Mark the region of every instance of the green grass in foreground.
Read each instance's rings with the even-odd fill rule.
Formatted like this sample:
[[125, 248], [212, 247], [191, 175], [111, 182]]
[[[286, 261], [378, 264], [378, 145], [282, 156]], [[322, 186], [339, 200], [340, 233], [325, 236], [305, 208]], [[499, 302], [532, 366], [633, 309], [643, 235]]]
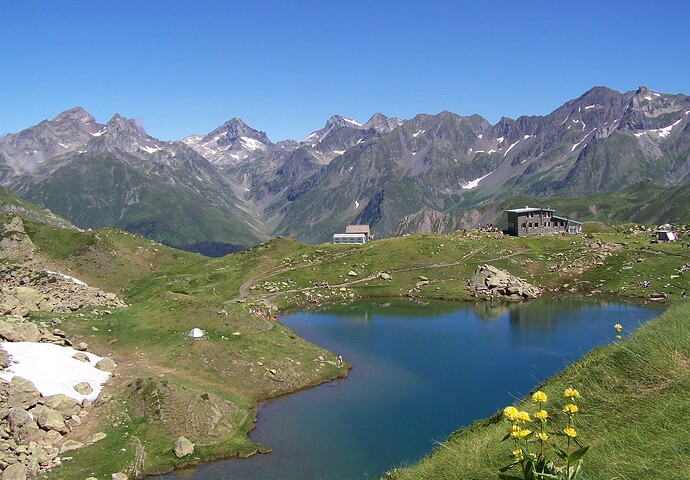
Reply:
[[[547, 392], [552, 413], [561, 406], [563, 389], [573, 386], [582, 394], [577, 422], [578, 436], [583, 444], [591, 446], [579, 478], [586, 480], [624, 480], [656, 478], [669, 480], [690, 478], [690, 436], [688, 432], [688, 413], [690, 409], [690, 301], [682, 301], [673, 306], [661, 316], [642, 326], [635, 335], [620, 343], [595, 349], [579, 361], [537, 388]], [[499, 468], [510, 463], [511, 442], [501, 443], [507, 425], [499, 413], [458, 431], [415, 466], [391, 470], [384, 478], [388, 480], [427, 479], [478, 479], [497, 478]], [[530, 411], [535, 410], [526, 399], [517, 406]], [[562, 419], [555, 418], [555, 423], [562, 424]]]

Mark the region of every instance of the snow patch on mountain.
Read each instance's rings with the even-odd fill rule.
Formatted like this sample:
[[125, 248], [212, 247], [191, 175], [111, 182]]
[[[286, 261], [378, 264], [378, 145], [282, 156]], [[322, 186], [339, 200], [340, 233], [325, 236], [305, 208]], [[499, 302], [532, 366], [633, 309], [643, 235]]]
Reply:
[[242, 136], [240, 138], [244, 147], [249, 150], [255, 151], [256, 150], [262, 149], [265, 147], [263, 143], [255, 139], [247, 137]]
[[[659, 137], [664, 138], [670, 135], [674, 127], [681, 123], [682, 119], [678, 119], [678, 120], [669, 126], [658, 129], [652, 129], [634, 133], [634, 136], [639, 138], [640, 137], [652, 133], [656, 133]], [[687, 114], [690, 113], [690, 111], [685, 113]]]
[[342, 117], [344, 121], [352, 124], [358, 127], [360, 127], [363, 125], [358, 122], [352, 119], [346, 118], [347, 117]]
[[464, 190], [465, 189], [469, 190], [475, 188], [479, 185], [480, 181], [492, 174], [494, 172], [491, 172], [483, 176], [469, 182], [465, 185], [461, 186]]
[[504, 158], [507, 155], [510, 150], [520, 142], [520, 140], [519, 140], [514, 143], [510, 145], [504, 154]]
[[150, 154], [160, 151], [162, 148], [156, 145], [154, 147], [144, 146], [139, 145], [139, 148], [145, 151]]

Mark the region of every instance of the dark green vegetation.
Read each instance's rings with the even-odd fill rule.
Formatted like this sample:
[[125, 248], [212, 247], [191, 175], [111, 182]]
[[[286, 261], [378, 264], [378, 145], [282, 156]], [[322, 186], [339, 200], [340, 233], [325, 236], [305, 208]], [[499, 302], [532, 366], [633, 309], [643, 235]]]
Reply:
[[32, 202], [46, 207], [83, 228], [118, 227], [158, 242], [176, 246], [184, 246], [204, 250], [205, 242], [231, 238], [232, 242], [223, 242], [228, 250], [237, 250], [238, 246], [256, 243], [260, 237], [250, 231], [244, 221], [229, 213], [236, 208], [222, 191], [224, 185], [203, 184], [200, 180], [195, 181], [195, 172], [175, 172], [176, 175], [186, 175], [191, 185], [179, 182], [171, 186], [166, 178], [171, 172], [143, 171], [133, 159], [108, 153], [99, 155], [84, 154], [77, 160], [62, 166], [38, 184], [21, 188], [25, 197]]
[[[104, 399], [82, 427], [71, 434], [78, 439], [102, 430], [107, 439], [74, 452], [73, 460], [52, 471], [50, 478], [79, 479], [122, 471], [139, 474], [161, 472], [184, 465], [191, 460], [175, 458], [171, 451], [175, 439], [182, 434], [197, 444], [193, 462], [265, 450], [264, 446], [254, 445], [245, 437], [254, 419], [253, 406], [262, 401], [346, 374], [346, 367], [336, 367], [334, 355], [300, 339], [285, 326], [249, 311], [268, 304], [283, 308], [356, 298], [400, 296], [461, 300], [472, 298], [465, 284], [478, 265], [490, 263], [555, 293], [610, 294], [646, 299], [653, 292], [668, 295], [668, 301], [681, 302], [681, 292], [690, 290], [690, 272], [679, 272], [690, 260], [690, 251], [679, 244], [651, 244], [646, 233], [632, 234], [628, 229], [579, 237], [550, 236], [519, 239], [472, 231], [448, 235], [426, 234], [380, 240], [362, 246], [304, 245], [292, 239], [275, 239], [237, 254], [211, 259], [175, 250], [113, 228], [84, 232], [63, 230], [25, 218], [25, 230], [37, 248], [35, 260], [54, 270], [66, 271], [92, 285], [117, 294], [130, 305], [103, 316], [90, 311], [61, 315], [63, 328], [74, 341], [86, 340], [94, 353], [112, 356], [118, 364], [116, 375], [104, 390]], [[483, 454], [469, 457], [483, 472], [504, 461], [500, 453], [482, 449]], [[629, 382], [625, 391], [662, 389], [649, 374], [644, 384]], [[597, 400], [596, 385], [577, 381], [588, 402]], [[195, 326], [207, 332], [204, 340], [188, 340], [185, 335]], [[666, 362], [653, 367], [671, 382], [675, 373]], [[624, 445], [613, 443], [609, 450], [617, 462], [623, 462]], [[665, 333], [680, 342], [689, 337], [679, 328]], [[664, 321], [657, 321], [654, 328], [665, 332]], [[598, 419], [598, 405], [587, 414]], [[686, 348], [675, 347], [685, 357], [690, 355]], [[329, 288], [313, 285], [328, 280]], [[641, 285], [644, 280], [652, 282], [647, 289]], [[665, 439], [657, 438], [661, 449]]]

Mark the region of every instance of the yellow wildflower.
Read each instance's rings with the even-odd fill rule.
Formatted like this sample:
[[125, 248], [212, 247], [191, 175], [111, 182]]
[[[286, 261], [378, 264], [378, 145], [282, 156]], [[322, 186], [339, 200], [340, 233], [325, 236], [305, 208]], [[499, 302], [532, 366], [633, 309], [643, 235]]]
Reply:
[[512, 435], [513, 433], [518, 432], [520, 431], [520, 427], [516, 425], [511, 423], [508, 428], [508, 433]]
[[579, 398], [580, 396], [579, 392], [575, 389], [571, 388], [567, 388], [564, 392], [564, 397], [569, 398]]
[[510, 421], [517, 421], [518, 419], [518, 411], [515, 407], [511, 406], [507, 406], [509, 407], [504, 408], [503, 413], [506, 418]]
[[534, 413], [534, 416], [543, 421], [545, 421], [548, 417], [548, 413], [547, 411], [542, 409], [543, 410], [538, 410], [538, 411]]
[[615, 330], [619, 333], [621, 332], [623, 328], [621, 324], [618, 323], [614, 325]]
[[517, 415], [518, 420], [521, 421], [526, 421], [531, 422], [531, 419], [528, 412], [524, 411], [519, 411]]
[[516, 461], [521, 461], [524, 459], [523, 454], [521, 449], [517, 449], [512, 452], [513, 457], [515, 457]]
[[528, 436], [532, 433], [532, 430], [526, 429], [522, 429], [517, 433], [518, 438], [524, 438]]
[[570, 403], [568, 404], [566, 404], [563, 408], [563, 412], [571, 415], [577, 413], [578, 411], [578, 406]]
[[540, 391], [536, 391], [532, 396], [532, 402], [535, 403], [545, 403], [547, 400], [547, 396], [544, 392]]
[[616, 335], [616, 337], [618, 340], [622, 339], [622, 336], [620, 335]]
[[577, 436], [577, 433], [575, 429], [571, 427], [567, 427], [563, 429], [563, 433], [564, 433], [569, 437], [573, 438]]
[[542, 432], [539, 432], [537, 435], [538, 438], [543, 442], [547, 441], [549, 437], [546, 433]]

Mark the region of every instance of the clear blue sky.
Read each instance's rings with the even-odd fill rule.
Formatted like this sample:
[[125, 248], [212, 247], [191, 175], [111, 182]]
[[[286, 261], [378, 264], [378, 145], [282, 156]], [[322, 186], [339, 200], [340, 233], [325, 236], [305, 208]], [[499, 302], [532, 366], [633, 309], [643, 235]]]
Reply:
[[494, 124], [501, 116], [544, 115], [597, 84], [628, 92], [643, 84], [658, 92], [690, 94], [690, 2], [685, 0], [640, 2], [599, 0], [411, 1], [344, 0], [208, 1], [145, 0], [117, 1], [4, 0], [0, 12], [0, 134], [17, 132], [74, 106], [82, 106], [104, 124], [115, 113], [141, 120], [148, 133], [163, 140], [176, 140], [192, 133], [207, 133], [232, 117], [239, 117], [254, 128], [265, 131], [274, 142], [286, 138], [301, 139], [324, 124], [331, 114], [342, 114], [364, 123], [374, 112], [405, 118], [448, 110], [462, 115], [479, 114]]

